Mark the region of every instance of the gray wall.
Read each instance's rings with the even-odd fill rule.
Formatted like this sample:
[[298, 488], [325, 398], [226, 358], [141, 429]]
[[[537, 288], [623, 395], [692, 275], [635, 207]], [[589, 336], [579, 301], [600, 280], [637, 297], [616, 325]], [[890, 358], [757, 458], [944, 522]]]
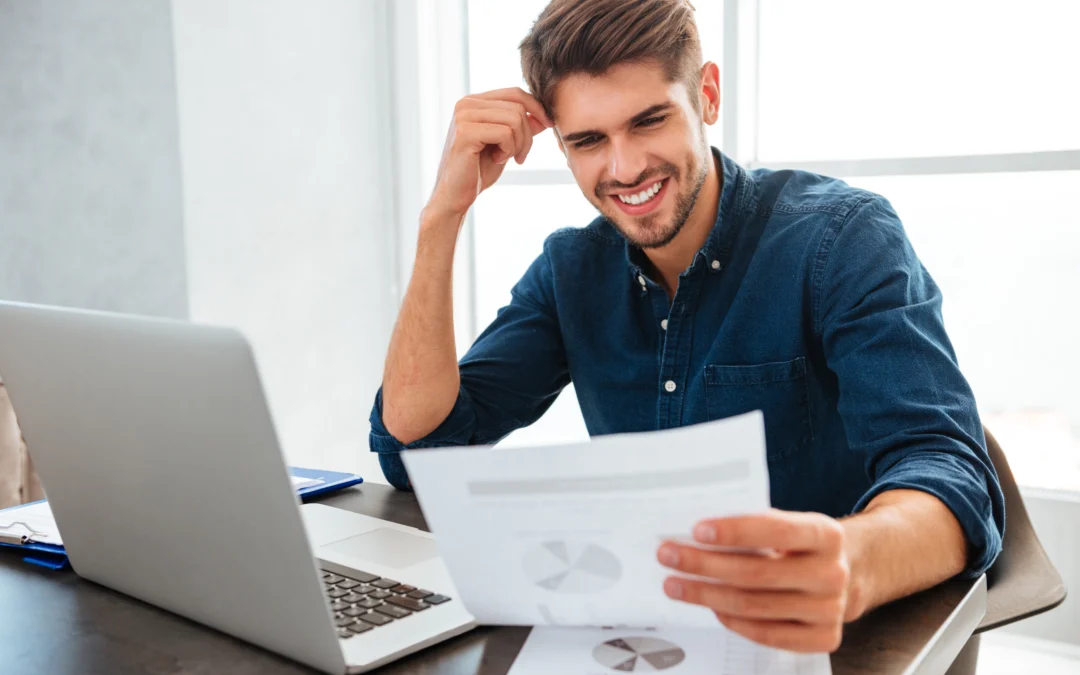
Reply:
[[0, 298], [177, 317], [187, 315], [186, 282], [171, 17], [169, 3], [132, 0], [87, 3], [76, 0], [0, 0]]

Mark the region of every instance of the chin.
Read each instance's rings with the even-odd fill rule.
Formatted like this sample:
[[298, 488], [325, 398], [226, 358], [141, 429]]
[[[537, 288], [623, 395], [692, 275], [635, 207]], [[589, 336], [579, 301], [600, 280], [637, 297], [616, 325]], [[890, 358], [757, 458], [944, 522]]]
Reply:
[[613, 223], [616, 228], [632, 245], [642, 249], [659, 248], [671, 242], [678, 233], [670, 218], [666, 219], [663, 224], [658, 226], [653, 223], [627, 223], [624, 215], [614, 218], [609, 214], [604, 215]]

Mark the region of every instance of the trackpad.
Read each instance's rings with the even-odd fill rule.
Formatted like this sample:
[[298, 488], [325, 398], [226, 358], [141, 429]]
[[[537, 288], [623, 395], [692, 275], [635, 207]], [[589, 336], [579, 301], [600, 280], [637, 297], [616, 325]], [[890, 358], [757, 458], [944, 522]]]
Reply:
[[434, 540], [416, 536], [392, 528], [381, 528], [326, 545], [321, 548], [360, 558], [385, 566], [397, 568], [406, 568], [438, 557], [437, 547]]

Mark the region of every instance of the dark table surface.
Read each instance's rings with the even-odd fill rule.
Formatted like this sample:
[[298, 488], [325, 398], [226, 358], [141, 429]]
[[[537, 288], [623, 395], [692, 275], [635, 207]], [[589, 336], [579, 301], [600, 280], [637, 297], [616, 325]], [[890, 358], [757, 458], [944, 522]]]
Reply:
[[[17, 553], [5, 550], [0, 551], [0, 674], [115, 675], [137, 674], [170, 675], [248, 674], [277, 675], [315, 672], [305, 667], [182, 618], [79, 578], [70, 570], [52, 572], [22, 562]], [[834, 674], [902, 673], [975, 583], [970, 581], [953, 581], [876, 610], [846, 628], [842, 648], [831, 657]], [[527, 636], [528, 628], [482, 627], [376, 670], [378, 674], [505, 675]], [[427, 526], [414, 496], [382, 485], [367, 483], [321, 499], [321, 503], [423, 529]]]

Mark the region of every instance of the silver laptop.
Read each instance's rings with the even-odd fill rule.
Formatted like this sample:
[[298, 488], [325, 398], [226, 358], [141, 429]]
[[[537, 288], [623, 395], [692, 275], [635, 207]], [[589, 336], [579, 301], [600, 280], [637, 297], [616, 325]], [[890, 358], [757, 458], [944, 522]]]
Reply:
[[[299, 505], [281, 452], [249, 344], [236, 330], [165, 320], [0, 302], [0, 370], [47, 494], [74, 570], [83, 577], [329, 673], [361, 673], [474, 627], [475, 623], [458, 597], [431, 535], [412, 528], [319, 505]], [[357, 452], [364, 452], [363, 439], [357, 439]]]

